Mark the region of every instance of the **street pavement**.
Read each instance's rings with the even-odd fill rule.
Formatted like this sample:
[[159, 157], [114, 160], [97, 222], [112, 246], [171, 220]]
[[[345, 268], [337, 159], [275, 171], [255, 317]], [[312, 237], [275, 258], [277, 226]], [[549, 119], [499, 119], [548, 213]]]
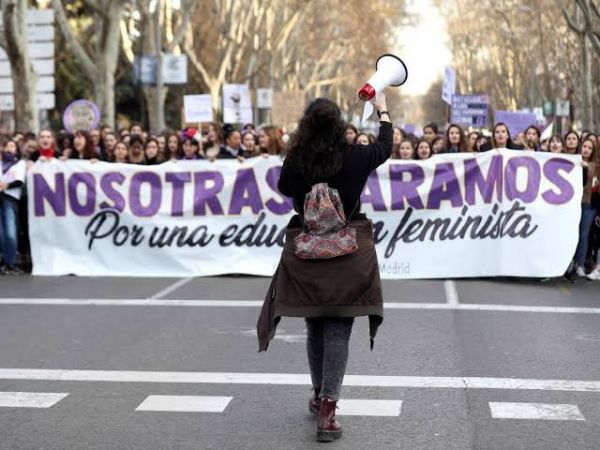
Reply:
[[257, 277], [224, 277], [181, 279], [42, 277], [0, 277], [0, 449], [316, 449], [490, 449], [559, 450], [600, 449], [600, 284], [581, 279], [576, 282], [511, 279], [384, 281], [385, 317], [373, 350], [369, 351], [367, 318], [357, 318], [351, 341], [351, 353], [338, 413], [345, 432], [339, 441], [324, 445], [314, 441], [315, 424], [306, 407], [310, 389], [305, 350], [304, 320], [284, 318], [267, 353], [257, 353], [255, 322], [270, 279]]

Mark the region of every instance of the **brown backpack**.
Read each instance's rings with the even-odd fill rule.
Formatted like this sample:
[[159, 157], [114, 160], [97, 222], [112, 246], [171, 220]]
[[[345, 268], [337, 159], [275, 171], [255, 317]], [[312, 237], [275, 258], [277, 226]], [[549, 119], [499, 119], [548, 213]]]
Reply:
[[[304, 206], [300, 214], [303, 230], [299, 235], [294, 238], [296, 248], [295, 252], [296, 256], [302, 259], [328, 259], [352, 253], [358, 250], [358, 246], [355, 229], [348, 226], [340, 196], [337, 190], [329, 187], [328, 183], [318, 183], [313, 185], [310, 192], [306, 194]], [[351, 218], [359, 204], [358, 201], [350, 216]]]

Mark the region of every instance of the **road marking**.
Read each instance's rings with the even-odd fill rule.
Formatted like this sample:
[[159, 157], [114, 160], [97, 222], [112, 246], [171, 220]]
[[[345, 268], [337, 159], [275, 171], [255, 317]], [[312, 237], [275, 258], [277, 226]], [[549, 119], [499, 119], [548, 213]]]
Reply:
[[[183, 307], [213, 307], [232, 308], [236, 307], [251, 308], [260, 308], [264, 301], [254, 300], [199, 300], [155, 299], [81, 299], [47, 298], [24, 299], [20, 298], [0, 298], [0, 305], [58, 306], [160, 306]], [[545, 313], [566, 314], [587, 314], [600, 315], [600, 308], [588, 307], [527, 306], [490, 304], [471, 304], [461, 303], [454, 305], [447, 303], [410, 303], [385, 301], [384, 309], [417, 310], [479, 311], [503, 312]]]
[[57, 403], [70, 394], [66, 393], [52, 393], [30, 392], [0, 392], [0, 407], [27, 408], [49, 408]]
[[162, 290], [153, 295], [148, 298], [150, 299], [160, 299], [164, 297], [183, 286], [188, 283], [194, 279], [194, 277], [190, 277], [186, 278], [183, 278], [172, 284], [168, 286]]
[[348, 416], [370, 416], [393, 417], [400, 416], [401, 413], [402, 401], [398, 400], [363, 399], [362, 399], [340, 399], [337, 406], [339, 408], [336, 413], [337, 415]]
[[158, 395], [149, 395], [136, 409], [136, 411], [193, 412], [199, 412], [222, 413], [234, 397], [202, 396], [180, 396]]
[[444, 286], [447, 302], [448, 305], [455, 306], [459, 304], [458, 294], [456, 288], [456, 283], [452, 280], [444, 280]]
[[[216, 384], [292, 385], [311, 385], [309, 374], [269, 373], [241, 373], [193, 372], [133, 371], [95, 370], [26, 369], [10, 368], [0, 368], [0, 380], [84, 381], [95, 382], [175, 383]], [[386, 387], [425, 388], [489, 389], [510, 390], [540, 390], [557, 391], [600, 392], [600, 381], [502, 378], [468, 377], [434, 377], [359, 375], [345, 375], [343, 386]]]
[[525, 419], [548, 420], [573, 420], [582, 421], [586, 420], [576, 405], [568, 404], [521, 403], [499, 402], [490, 402], [489, 404], [492, 417], [499, 419]]

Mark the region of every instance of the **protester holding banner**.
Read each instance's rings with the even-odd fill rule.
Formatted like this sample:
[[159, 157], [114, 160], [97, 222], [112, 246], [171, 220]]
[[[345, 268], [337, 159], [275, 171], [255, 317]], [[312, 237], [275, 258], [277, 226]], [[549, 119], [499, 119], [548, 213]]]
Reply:
[[242, 141], [240, 132], [234, 129], [233, 125], [229, 124], [223, 124], [223, 134], [225, 145], [221, 146], [218, 156], [219, 159], [235, 159], [242, 156], [240, 153], [241, 151], [241, 145]]
[[445, 135], [444, 145], [444, 149], [442, 153], [459, 153], [468, 152], [467, 141], [466, 143], [465, 135], [462, 129], [459, 125], [455, 124], [451, 124], [447, 129]]
[[129, 150], [126, 144], [122, 142], [118, 142], [115, 146], [113, 153], [114, 156], [112, 161], [110, 162], [121, 163], [128, 163], [129, 161], [128, 160]]
[[434, 140], [438, 137], [438, 128], [437, 124], [433, 123], [429, 123], [423, 127], [423, 138], [425, 139], [433, 145]]
[[129, 163], [134, 164], [144, 165], [146, 163], [144, 149], [144, 142], [141, 135], [135, 134], [131, 134], [129, 142], [129, 155], [128, 157]]
[[541, 151], [540, 146], [541, 132], [539, 128], [535, 126], [531, 125], [525, 130], [524, 137], [524, 149], [532, 151]]
[[415, 148], [412, 140], [405, 138], [400, 144], [398, 158], [396, 159], [407, 160], [415, 160]]
[[93, 142], [91, 136], [87, 131], [83, 130], [79, 130], [75, 132], [74, 139], [73, 151], [68, 155], [61, 157], [65, 160], [68, 159], [76, 159], [91, 160], [98, 159], [98, 154], [93, 146]]
[[565, 134], [564, 139], [564, 153], [571, 154], [575, 154], [579, 153], [580, 140], [579, 136], [576, 132], [571, 130]]
[[395, 154], [399, 157], [400, 152], [399, 151], [401, 142], [405, 139], [405, 135], [403, 131], [400, 127], [394, 125], [393, 130], [393, 144], [392, 157], [393, 159]]
[[433, 154], [432, 149], [430, 144], [427, 140], [423, 139], [422, 139], [418, 142], [416, 154], [416, 159], [420, 160], [424, 160], [429, 159], [432, 155]]
[[174, 132], [171, 132], [166, 135], [166, 155], [169, 160], [176, 160], [182, 158], [181, 138], [179, 134]]
[[[383, 317], [382, 294], [374, 242], [372, 224], [360, 210], [360, 196], [371, 172], [388, 159], [392, 149], [392, 129], [384, 95], [375, 100], [381, 120], [377, 143], [367, 146], [346, 144], [345, 126], [339, 107], [332, 101], [325, 99], [314, 100], [307, 108], [292, 139], [288, 156], [284, 162], [278, 185], [280, 193], [293, 198], [297, 213], [288, 224], [284, 250], [264, 303], [258, 324], [259, 350], [266, 350], [281, 316], [305, 317], [307, 325], [307, 351], [314, 393], [309, 402], [309, 409], [317, 415], [317, 440], [331, 441], [341, 436], [342, 430], [335, 416], [348, 357], [348, 345], [355, 316], [369, 315], [371, 345]], [[295, 239], [309, 225], [328, 228], [330, 223], [311, 223], [305, 214], [314, 203], [309, 201], [318, 191], [337, 205], [336, 214], [349, 226], [339, 238], [356, 233], [356, 246], [345, 255], [317, 261], [298, 257]]]
[[563, 151], [564, 146], [562, 136], [557, 134], [558, 135], [553, 135], [550, 139], [548, 143], [548, 151], [552, 153], [562, 153]]
[[198, 153], [197, 147], [198, 143], [193, 137], [185, 136], [182, 142], [182, 155], [181, 160], [191, 160], [204, 159], [203, 155]]
[[0, 173], [0, 255], [2, 259], [0, 266], [0, 274], [7, 275], [15, 275], [23, 273], [16, 265], [16, 260], [18, 245], [18, 208], [23, 186], [25, 181], [26, 171], [26, 165], [25, 161], [21, 160], [17, 144], [14, 140], [9, 140], [0, 153], [1, 160]]
[[277, 127], [273, 126], [266, 126], [262, 127], [259, 133], [259, 144], [261, 151], [261, 153], [265, 153], [271, 155], [281, 155], [285, 154], [285, 146], [283, 142], [281, 131]]
[[105, 131], [103, 138], [103, 151], [102, 155], [104, 160], [110, 162], [114, 159], [114, 149], [119, 139], [118, 138], [117, 134], [111, 131]]
[[[208, 159], [214, 161], [217, 157], [220, 151], [222, 130], [220, 124], [213, 122], [202, 124], [202, 135], [201, 146], [196, 153], [199, 157]], [[191, 146], [195, 146], [197, 141], [194, 139]]]
[[149, 138], [145, 143], [144, 149], [145, 159], [145, 165], [156, 165], [162, 163], [163, 161], [159, 153], [159, 141], [155, 138]]
[[437, 154], [442, 154], [445, 147], [445, 142], [443, 137], [436, 137], [431, 141], [425, 137], [422, 137], [427, 140], [432, 143], [431, 144], [432, 150], [434, 155]]
[[507, 125], [503, 122], [499, 122], [495, 124], [492, 134], [491, 142], [483, 146], [482, 147], [481, 151], [488, 151], [492, 149], [500, 149], [505, 148], [515, 150], [523, 150], [523, 147], [515, 143], [511, 138], [510, 132]]
[[477, 143], [482, 136], [480, 132], [474, 131], [473, 131], [469, 133], [467, 140], [467, 148], [469, 152], [478, 152], [479, 150]]
[[31, 153], [30, 159], [35, 162], [39, 159], [37, 158], [46, 159], [56, 158], [56, 137], [53, 131], [48, 129], [44, 129], [40, 131], [38, 141], [38, 148], [32, 155]]
[[255, 131], [247, 128], [242, 134], [242, 147], [241, 145], [242, 153], [243, 158], [249, 158], [261, 155], [260, 154], [259, 148], [257, 143]]
[[577, 248], [575, 255], [576, 270], [576, 274], [581, 277], [586, 276], [585, 265], [588, 249], [590, 229], [596, 216], [596, 211], [591, 202], [592, 189], [598, 180], [598, 174], [597, 157], [594, 144], [592, 140], [587, 139], [581, 145], [582, 166], [584, 167], [584, 182], [585, 182], [582, 200], [582, 213], [579, 228], [579, 238]]
[[58, 142], [58, 149], [61, 156], [68, 154], [72, 152], [73, 144], [73, 135], [67, 132], [59, 133]]

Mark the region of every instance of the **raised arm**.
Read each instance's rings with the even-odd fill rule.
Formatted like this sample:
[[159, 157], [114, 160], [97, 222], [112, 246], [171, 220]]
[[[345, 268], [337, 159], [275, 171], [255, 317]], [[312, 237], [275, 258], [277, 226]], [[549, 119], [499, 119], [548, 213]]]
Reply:
[[380, 127], [378, 136], [375, 143], [367, 146], [358, 146], [364, 159], [366, 160], [365, 165], [369, 173], [385, 162], [391, 155], [393, 145], [393, 132], [389, 114], [387, 110], [387, 106], [385, 97], [382, 93], [376, 101], [375, 106], [380, 115]]

